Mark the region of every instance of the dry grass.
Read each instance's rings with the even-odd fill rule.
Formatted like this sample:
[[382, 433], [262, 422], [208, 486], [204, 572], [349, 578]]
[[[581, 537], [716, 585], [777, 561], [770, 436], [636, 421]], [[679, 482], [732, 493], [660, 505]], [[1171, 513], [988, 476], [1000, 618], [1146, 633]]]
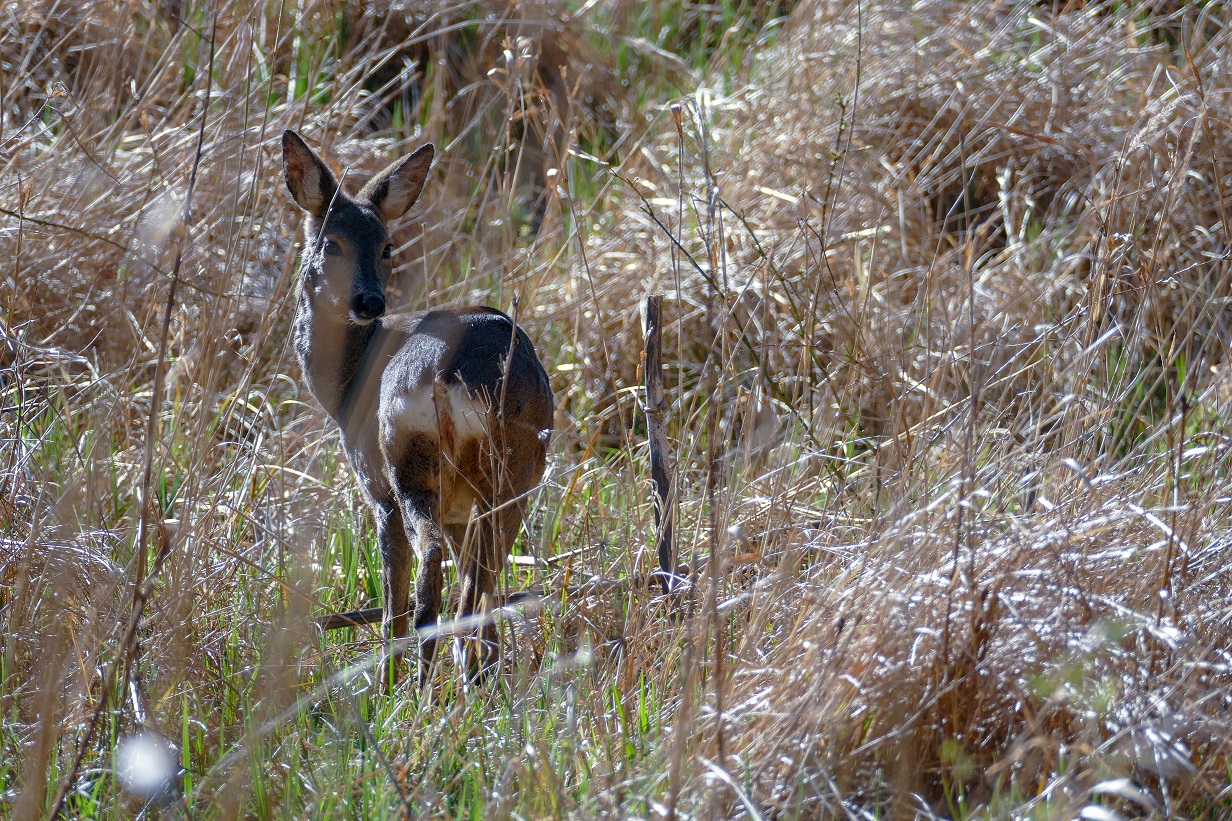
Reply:
[[[195, 814], [391, 814], [402, 809], [443, 816], [954, 817], [1221, 817], [1228, 812], [1232, 621], [1229, 615], [1229, 263], [1225, 193], [1232, 164], [1230, 13], [1219, 4], [956, 2], [706, 6], [306, 3], [258, 7], [22, 2], [0, 13], [0, 578], [0, 806], [15, 817], [49, 812], [62, 791], [76, 814], [119, 815], [139, 809], [110, 776], [112, 746], [137, 727], [155, 728], [176, 741], [185, 806]], [[362, 606], [377, 596], [379, 561], [334, 435], [302, 388], [287, 345], [297, 221], [282, 185], [275, 138], [288, 125], [316, 140], [354, 181], [429, 138], [443, 156], [423, 204], [401, 230], [396, 304], [513, 303], [550, 370], [559, 404], [551, 464], [521, 552], [552, 561], [519, 565], [508, 584], [562, 589], [586, 578], [638, 579], [653, 565], [643, 418], [638, 406], [641, 296], [666, 293], [671, 431], [679, 460], [680, 552], [699, 582], [675, 621], [644, 585], [546, 598], [541, 614], [512, 624], [509, 670], [492, 692], [462, 692], [447, 674], [434, 701], [407, 690], [384, 702], [329, 674], [369, 656], [371, 633], [322, 637], [304, 629], [308, 613]], [[140, 567], [152, 578], [134, 641], [124, 631]], [[179, 278], [165, 339], [162, 325], [175, 270]], [[199, 132], [204, 146], [186, 209]]]

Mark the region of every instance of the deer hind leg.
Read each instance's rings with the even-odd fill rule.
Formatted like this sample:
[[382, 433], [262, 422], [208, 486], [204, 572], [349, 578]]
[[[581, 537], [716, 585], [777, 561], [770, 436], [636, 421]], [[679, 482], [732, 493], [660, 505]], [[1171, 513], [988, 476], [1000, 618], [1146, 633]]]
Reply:
[[476, 522], [461, 570], [461, 592], [458, 611], [460, 616], [477, 615], [484, 617], [467, 649], [467, 675], [473, 681], [481, 680], [491, 674], [499, 660], [500, 649], [498, 628], [490, 613], [499, 605], [496, 597], [498, 576], [504, 567], [511, 548], [519, 532], [523, 516], [521, 504], [510, 504], [495, 511], [489, 511]]
[[495, 604], [494, 600], [497, 574], [501, 566], [496, 555], [491, 524], [491, 513], [477, 520], [471, 528], [464, 548], [458, 552], [458, 568], [460, 580], [460, 591], [457, 614], [459, 619], [471, 616], [479, 617], [482, 621], [474, 630], [473, 636], [468, 635], [460, 644], [463, 649], [464, 663], [468, 679], [478, 681], [485, 677], [495, 665], [498, 655], [497, 629], [488, 617]]
[[[472, 520], [469, 524], [454, 523], [443, 525], [451, 545], [456, 569], [460, 582], [460, 595], [453, 614], [459, 620], [475, 613], [477, 608], [464, 606], [472, 596], [470, 591], [474, 581], [474, 575], [470, 570], [475, 549], [481, 537], [478, 533], [480, 523]], [[455, 634], [451, 641], [456, 667], [464, 670], [475, 657], [474, 641]]]
[[[439, 479], [440, 465], [439, 440], [433, 435], [400, 431], [394, 436], [382, 436], [382, 445], [390, 480], [401, 514], [406, 536], [418, 559], [418, 566], [415, 582], [414, 628], [418, 631], [437, 623], [441, 607], [443, 549], [441, 532], [438, 524], [440, 501]], [[435, 637], [421, 635], [420, 648], [419, 681], [422, 686], [429, 680], [437, 642]]]
[[[416, 593], [414, 613], [414, 625], [417, 631], [437, 624], [441, 608], [442, 572], [442, 547], [440, 530], [430, 516], [420, 516], [416, 525], [416, 551], [419, 556], [419, 566], [416, 578]], [[419, 670], [419, 682], [422, 687], [431, 680], [431, 672], [436, 650], [437, 640], [435, 636], [421, 636]]]

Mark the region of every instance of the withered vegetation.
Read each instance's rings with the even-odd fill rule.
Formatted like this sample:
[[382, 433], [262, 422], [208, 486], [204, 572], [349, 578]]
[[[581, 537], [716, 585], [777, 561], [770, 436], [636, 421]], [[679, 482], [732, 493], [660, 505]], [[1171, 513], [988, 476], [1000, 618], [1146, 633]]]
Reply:
[[[1232, 12], [1219, 2], [840, 2], [432, 4], [330, 0], [272, 3], [15, 0], [0, 12], [0, 814], [126, 815], [151, 800], [199, 815], [312, 815], [1070, 818], [1221, 817], [1229, 812], [1232, 609], [1232, 316], [1232, 200]], [[282, 182], [277, 137], [288, 126], [310, 137], [351, 184], [429, 140], [441, 157], [419, 207], [398, 225], [393, 309], [485, 302], [516, 314], [547, 364], [558, 404], [548, 470], [505, 587], [538, 592], [503, 623], [505, 669], [490, 688], [469, 689], [447, 662], [430, 693], [372, 694], [373, 631], [316, 632], [311, 615], [379, 604], [379, 556], [335, 434], [305, 391], [288, 345], [299, 224]], [[678, 549], [690, 591], [668, 603], [646, 579], [655, 562], [642, 395], [640, 303], [664, 293], [669, 430], [677, 462]], [[121, 785], [113, 749], [142, 728], [169, 738], [181, 772], [145, 800]]]

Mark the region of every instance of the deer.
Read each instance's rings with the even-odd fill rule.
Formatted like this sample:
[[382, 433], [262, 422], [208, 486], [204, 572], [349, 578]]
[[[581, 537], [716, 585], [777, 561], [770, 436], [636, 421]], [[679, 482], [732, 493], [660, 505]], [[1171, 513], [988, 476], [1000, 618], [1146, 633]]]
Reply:
[[[424, 688], [431, 680], [441, 608], [446, 539], [451, 547], [460, 584], [457, 617], [479, 616], [476, 633], [463, 642], [462, 657], [469, 681], [484, 678], [496, 666], [497, 631], [492, 619], [497, 579], [523, 523], [528, 495], [538, 486], [544, 473], [555, 405], [547, 374], [528, 336], [505, 312], [481, 306], [386, 314], [386, 290], [394, 268], [389, 226], [407, 213], [421, 196], [435, 153], [431, 142], [393, 162], [350, 195], [330, 168], [295, 131], [281, 135], [285, 183], [304, 217], [292, 342], [309, 391], [340, 430], [342, 443], [364, 500], [373, 515], [383, 565], [381, 631], [387, 649], [381, 671], [383, 690], [396, 684], [411, 624], [419, 637], [418, 684]], [[412, 611], [410, 599], [411, 552], [417, 560]]]

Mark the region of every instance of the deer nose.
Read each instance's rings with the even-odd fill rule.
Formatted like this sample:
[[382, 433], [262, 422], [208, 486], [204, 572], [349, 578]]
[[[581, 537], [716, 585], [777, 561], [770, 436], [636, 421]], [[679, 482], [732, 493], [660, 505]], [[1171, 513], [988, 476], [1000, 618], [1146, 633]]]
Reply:
[[350, 308], [353, 319], [362, 323], [366, 323], [382, 316], [385, 312], [386, 304], [382, 295], [375, 293], [369, 292], [355, 295], [352, 300]]

